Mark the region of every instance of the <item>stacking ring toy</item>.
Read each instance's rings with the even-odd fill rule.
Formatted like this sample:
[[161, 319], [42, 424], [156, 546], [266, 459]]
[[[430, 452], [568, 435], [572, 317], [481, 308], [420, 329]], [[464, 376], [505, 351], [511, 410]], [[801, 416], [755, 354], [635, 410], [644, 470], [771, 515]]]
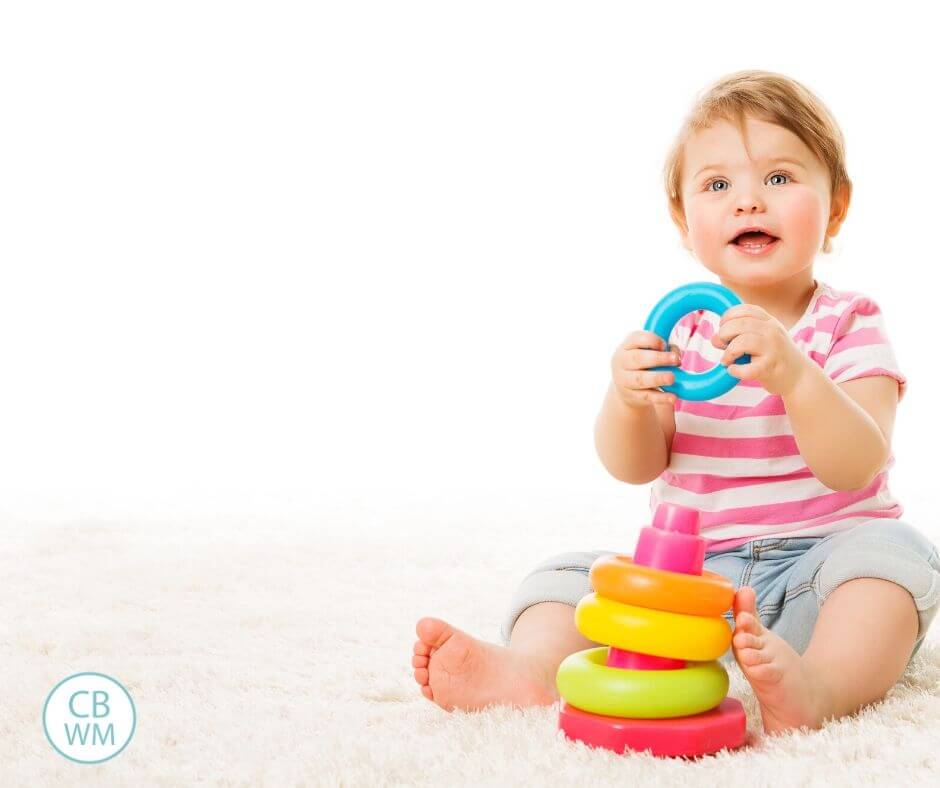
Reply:
[[717, 661], [690, 663], [686, 668], [674, 670], [636, 670], [606, 667], [608, 647], [602, 646], [572, 654], [565, 658], [558, 668], [556, 679], [559, 694], [570, 704], [585, 711], [617, 717], [646, 718], [669, 718], [697, 714], [718, 706], [726, 696], [729, 685], [728, 673]]
[[610, 553], [595, 559], [590, 568], [591, 591], [578, 602], [574, 615], [576, 629], [596, 647], [567, 656], [558, 666], [555, 679], [561, 702], [558, 725], [567, 738], [618, 752], [649, 750], [653, 756], [695, 757], [745, 745], [747, 720], [741, 701], [727, 697], [729, 679], [725, 667], [717, 661], [731, 645], [732, 629], [721, 614], [734, 604], [734, 584], [723, 576], [704, 569], [706, 540], [700, 535], [700, 511], [664, 501], [657, 506], [650, 527], [642, 527], [633, 556]]
[[[670, 334], [677, 323], [688, 313], [702, 309], [721, 315], [729, 308], [742, 303], [739, 297], [724, 286], [708, 282], [696, 282], [681, 286], [669, 292], [654, 306], [645, 323], [644, 330], [655, 333], [668, 345]], [[729, 373], [725, 365], [717, 364], [712, 369], [701, 373], [692, 373], [675, 366], [664, 366], [650, 367], [650, 371], [672, 372], [675, 379], [674, 383], [658, 387], [685, 400], [699, 401], [712, 399], [722, 395], [734, 387], [740, 381]], [[750, 363], [750, 355], [744, 354], [736, 359], [734, 363], [745, 364]]]
[[595, 560], [590, 568], [589, 577], [592, 588], [600, 597], [635, 606], [698, 616], [719, 617], [732, 606], [734, 597], [734, 586], [725, 576], [703, 569], [701, 576], [664, 570], [634, 563], [632, 557], [624, 555], [604, 555]]
[[718, 659], [731, 645], [732, 633], [730, 625], [721, 617], [704, 617], [638, 607], [604, 598], [596, 593], [590, 593], [581, 599], [575, 608], [575, 622], [577, 630], [590, 640], [625, 650], [657, 656], [690, 661], [705, 661]]

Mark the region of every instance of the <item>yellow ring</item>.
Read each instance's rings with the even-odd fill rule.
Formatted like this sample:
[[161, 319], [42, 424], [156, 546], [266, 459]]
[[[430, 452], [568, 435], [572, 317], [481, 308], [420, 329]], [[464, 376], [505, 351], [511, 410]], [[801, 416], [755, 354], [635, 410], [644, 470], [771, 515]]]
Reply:
[[698, 663], [690, 662], [686, 668], [673, 670], [638, 670], [614, 668], [606, 666], [608, 647], [604, 646], [571, 654], [562, 661], [556, 675], [556, 684], [560, 695], [571, 705], [583, 710], [607, 716], [651, 719], [679, 717], [702, 713], [719, 705], [727, 694], [729, 683], [727, 671], [716, 661]]
[[731, 626], [721, 617], [706, 617], [648, 609], [618, 602], [599, 596], [596, 592], [587, 595], [580, 600], [575, 611], [575, 623], [579, 632], [592, 641], [631, 651], [663, 657], [693, 661], [708, 661], [718, 659], [730, 646], [732, 635]]

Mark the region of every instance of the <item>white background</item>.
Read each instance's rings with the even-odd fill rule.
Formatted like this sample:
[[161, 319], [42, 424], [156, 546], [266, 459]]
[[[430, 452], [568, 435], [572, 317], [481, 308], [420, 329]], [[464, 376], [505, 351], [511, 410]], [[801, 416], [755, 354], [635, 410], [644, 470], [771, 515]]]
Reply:
[[0, 22], [0, 516], [12, 518], [114, 513], [302, 511], [354, 499], [379, 506], [405, 500], [500, 491], [526, 499], [563, 493], [622, 497], [626, 508], [645, 518], [649, 490], [610, 479], [594, 453], [593, 423], [605, 392], [612, 349], [667, 289], [710, 276], [682, 247], [668, 217], [660, 170], [669, 144], [699, 91], [731, 70], [760, 68], [787, 73], [816, 92], [835, 114], [846, 136], [853, 203], [832, 255], [820, 255], [814, 274], [835, 287], [864, 291], [879, 302], [910, 389], [897, 414], [891, 484], [911, 522], [935, 538], [936, 371], [932, 351], [936, 317], [936, 137], [938, 126], [936, 29], [908, 3], [861, 12], [856, 4], [666, 4], [659, 12], [626, 3], [258, 3], [9, 3]]

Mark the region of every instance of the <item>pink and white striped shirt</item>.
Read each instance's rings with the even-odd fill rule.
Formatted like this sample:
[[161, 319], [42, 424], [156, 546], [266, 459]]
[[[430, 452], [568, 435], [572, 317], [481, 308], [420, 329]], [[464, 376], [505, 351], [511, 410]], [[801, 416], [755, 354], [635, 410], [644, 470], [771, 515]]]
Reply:
[[[768, 393], [757, 381], [742, 381], [722, 396], [703, 402], [677, 400], [675, 406], [676, 429], [669, 466], [652, 484], [650, 500], [651, 513], [660, 502], [671, 502], [699, 509], [701, 530], [708, 551], [728, 550], [758, 538], [814, 537], [848, 529], [871, 518], [899, 518], [904, 510], [888, 489], [888, 471], [895, 465], [893, 452], [874, 480], [861, 490], [846, 492], [833, 491], [815, 477], [801, 456], [781, 396]], [[899, 370], [879, 306], [870, 298], [856, 292], [835, 290], [816, 279], [817, 285], [805, 313], [789, 332], [796, 345], [820, 365], [835, 383], [873, 375], [887, 375], [899, 381], [899, 401], [906, 391], [906, 378]], [[682, 350], [681, 368], [697, 373], [717, 365], [724, 352], [710, 343], [720, 317], [700, 309], [685, 316], [675, 327], [669, 339]]]

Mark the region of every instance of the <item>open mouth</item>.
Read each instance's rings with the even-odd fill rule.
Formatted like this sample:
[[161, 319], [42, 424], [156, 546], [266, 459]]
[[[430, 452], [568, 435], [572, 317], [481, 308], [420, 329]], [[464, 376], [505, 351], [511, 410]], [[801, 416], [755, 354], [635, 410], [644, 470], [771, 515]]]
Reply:
[[768, 252], [776, 247], [779, 243], [780, 239], [767, 233], [760, 231], [748, 231], [740, 234], [733, 239], [730, 243], [743, 253], [751, 255], [759, 255]]

